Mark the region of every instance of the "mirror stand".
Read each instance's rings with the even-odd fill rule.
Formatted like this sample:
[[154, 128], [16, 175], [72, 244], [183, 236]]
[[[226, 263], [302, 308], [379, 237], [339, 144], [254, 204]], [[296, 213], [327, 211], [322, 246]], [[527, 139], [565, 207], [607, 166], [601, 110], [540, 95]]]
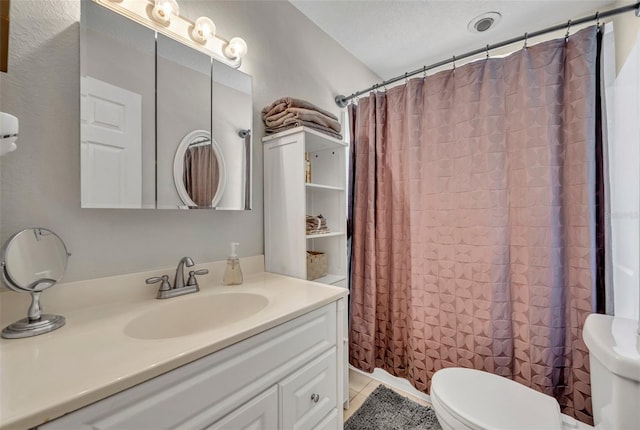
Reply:
[[1, 335], [4, 338], [21, 338], [35, 336], [53, 331], [65, 325], [66, 321], [64, 317], [59, 315], [46, 314], [42, 314], [42, 308], [40, 304], [40, 295], [43, 290], [55, 284], [55, 281], [50, 279], [44, 279], [40, 281], [36, 281], [34, 288], [35, 291], [31, 291], [32, 300], [28, 310], [28, 316], [9, 325], [2, 330]]
[[44, 228], [33, 228], [20, 231], [9, 238], [0, 251], [0, 267], [5, 285], [13, 291], [31, 293], [32, 300], [28, 310], [27, 316], [9, 325], [2, 330], [1, 337], [11, 339], [35, 336], [53, 331], [65, 325], [65, 318], [59, 315], [43, 314], [40, 302], [40, 296], [42, 292], [56, 284], [62, 277], [65, 271], [69, 254], [63, 241], [53, 232]]

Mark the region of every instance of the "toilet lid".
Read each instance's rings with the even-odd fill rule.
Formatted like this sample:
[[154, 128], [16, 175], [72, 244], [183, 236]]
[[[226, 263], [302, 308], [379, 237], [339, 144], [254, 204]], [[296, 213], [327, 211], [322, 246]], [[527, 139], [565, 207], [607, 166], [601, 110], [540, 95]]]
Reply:
[[436, 372], [432, 380], [431, 394], [448, 412], [470, 428], [481, 430], [541, 430], [562, 430], [562, 420], [559, 405], [553, 397], [543, 394], [516, 382], [487, 372], [462, 368], [447, 368]]

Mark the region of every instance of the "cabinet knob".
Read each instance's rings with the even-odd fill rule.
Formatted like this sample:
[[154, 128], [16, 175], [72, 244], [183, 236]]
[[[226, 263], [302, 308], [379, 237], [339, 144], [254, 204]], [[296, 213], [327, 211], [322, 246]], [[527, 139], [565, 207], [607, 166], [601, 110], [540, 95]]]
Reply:
[[320, 396], [317, 394], [315, 393], [311, 395], [311, 399], [314, 403], [318, 403]]

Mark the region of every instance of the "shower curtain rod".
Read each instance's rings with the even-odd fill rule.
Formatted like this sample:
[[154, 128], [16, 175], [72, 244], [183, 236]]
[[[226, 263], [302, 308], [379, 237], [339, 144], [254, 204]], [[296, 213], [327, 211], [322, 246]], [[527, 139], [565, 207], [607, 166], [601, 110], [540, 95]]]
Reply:
[[337, 105], [342, 108], [346, 107], [349, 101], [361, 95], [372, 91], [415, 75], [421, 73], [425, 73], [429, 70], [451, 63], [455, 65], [455, 61], [474, 56], [491, 50], [509, 45], [542, 35], [567, 28], [567, 38], [571, 25], [578, 25], [592, 21], [599, 22], [599, 18], [604, 18], [635, 10], [636, 16], [640, 17], [640, 1], [633, 4], [601, 12], [597, 12], [593, 15], [573, 20], [570, 20], [566, 23], [545, 28], [534, 32], [526, 33], [522, 36], [509, 39], [498, 43], [486, 45], [485, 47], [470, 51], [463, 54], [446, 59], [387, 80], [363, 90], [355, 92], [348, 96], [341, 95], [337, 95], [334, 100]]

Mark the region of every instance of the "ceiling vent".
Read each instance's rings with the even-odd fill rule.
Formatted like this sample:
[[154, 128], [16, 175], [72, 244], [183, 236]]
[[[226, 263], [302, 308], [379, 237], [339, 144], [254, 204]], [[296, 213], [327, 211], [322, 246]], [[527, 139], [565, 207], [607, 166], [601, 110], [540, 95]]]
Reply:
[[476, 17], [472, 19], [469, 23], [467, 27], [470, 32], [475, 33], [482, 33], [487, 31], [495, 26], [501, 19], [501, 14], [497, 12], [487, 12]]

